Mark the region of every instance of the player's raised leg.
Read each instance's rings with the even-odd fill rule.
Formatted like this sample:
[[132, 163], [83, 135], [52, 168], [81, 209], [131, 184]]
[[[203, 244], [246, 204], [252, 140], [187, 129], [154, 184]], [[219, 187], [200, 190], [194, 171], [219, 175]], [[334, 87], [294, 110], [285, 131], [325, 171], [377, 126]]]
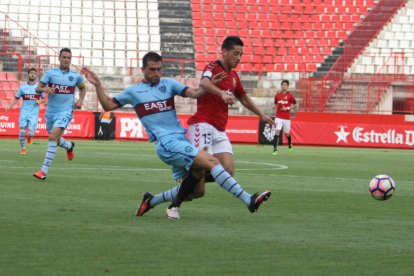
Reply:
[[266, 201], [267, 201], [271, 194], [271, 191], [266, 191], [258, 195], [252, 195], [245, 191], [239, 184], [223, 167], [216, 158], [201, 150], [199, 154], [195, 159], [195, 164], [209, 170], [211, 174], [219, 185], [221, 187], [233, 195], [240, 200], [245, 203], [250, 212], [255, 213], [260, 205]]

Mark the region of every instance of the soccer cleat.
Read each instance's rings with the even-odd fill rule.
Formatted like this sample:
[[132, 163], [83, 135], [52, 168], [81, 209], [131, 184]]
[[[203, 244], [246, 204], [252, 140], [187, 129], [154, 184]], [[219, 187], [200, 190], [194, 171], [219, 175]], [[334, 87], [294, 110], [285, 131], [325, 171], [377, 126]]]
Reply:
[[150, 193], [148, 192], [145, 192], [143, 196], [143, 198], [139, 208], [136, 212], [136, 216], [142, 216], [151, 209], [154, 208], [150, 206], [150, 202], [153, 197], [154, 196]]
[[33, 176], [41, 180], [45, 180], [47, 176], [46, 173], [45, 173], [41, 170], [33, 174]]
[[277, 150], [274, 150], [272, 154], [275, 155], [277, 155]]
[[180, 219], [179, 208], [180, 207], [174, 207], [170, 208], [167, 208], [166, 213], [168, 218], [171, 219]]
[[67, 158], [70, 162], [74, 157], [74, 154], [73, 149], [74, 151], [75, 144], [74, 142], [70, 142], [72, 143], [72, 147], [71, 148], [66, 150], [67, 152]]
[[30, 145], [32, 144], [32, 137], [31, 136], [27, 136], [27, 144]]
[[266, 191], [258, 195], [257, 193], [251, 196], [251, 201], [248, 207], [249, 211], [252, 213], [258, 212], [257, 211], [261, 204], [265, 202], [270, 198], [271, 194], [271, 192], [270, 191]]
[[23, 155], [24, 155], [28, 152], [27, 151], [24, 147], [23, 150], [22, 148], [20, 154]]

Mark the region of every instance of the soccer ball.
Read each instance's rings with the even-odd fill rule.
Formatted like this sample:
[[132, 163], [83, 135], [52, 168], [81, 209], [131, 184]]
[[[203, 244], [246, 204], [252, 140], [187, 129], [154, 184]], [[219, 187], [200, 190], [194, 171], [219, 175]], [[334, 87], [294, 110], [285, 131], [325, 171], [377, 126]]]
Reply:
[[376, 175], [370, 182], [369, 187], [372, 197], [380, 201], [389, 199], [393, 194], [394, 193], [396, 188], [395, 183], [392, 178], [386, 175]]

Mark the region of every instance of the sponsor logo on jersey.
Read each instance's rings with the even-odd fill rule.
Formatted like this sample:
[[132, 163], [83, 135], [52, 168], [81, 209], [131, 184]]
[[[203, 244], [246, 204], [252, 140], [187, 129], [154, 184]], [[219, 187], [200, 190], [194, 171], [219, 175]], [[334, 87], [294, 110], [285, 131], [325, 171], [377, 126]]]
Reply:
[[135, 110], [139, 118], [141, 118], [147, 115], [155, 114], [156, 113], [170, 111], [175, 109], [175, 105], [174, 98], [170, 98], [170, 99], [156, 101], [139, 104], [135, 106]]
[[50, 82], [49, 87], [52, 87], [55, 91], [56, 94], [74, 94], [75, 90], [75, 86], [63, 85], [62, 85], [51, 83]]
[[23, 100], [39, 100], [41, 99], [41, 95], [30, 94], [26, 94], [22, 96]]

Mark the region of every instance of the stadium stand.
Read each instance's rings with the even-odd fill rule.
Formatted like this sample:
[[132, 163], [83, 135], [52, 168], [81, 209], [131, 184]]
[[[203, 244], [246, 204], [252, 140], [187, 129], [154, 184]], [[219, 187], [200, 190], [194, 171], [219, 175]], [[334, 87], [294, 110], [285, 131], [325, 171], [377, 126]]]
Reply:
[[[282, 72], [313, 72], [328, 56], [339, 52], [331, 53], [335, 48], [339, 47], [341, 42], [361, 20], [374, 5], [375, 1], [323, 1], [317, 0], [295, 1], [213, 1], [193, 0], [194, 37], [202, 45], [196, 48], [196, 56], [197, 68], [201, 69], [203, 62], [201, 56], [218, 52], [217, 47], [226, 35], [238, 35], [245, 41], [246, 47], [252, 48], [251, 54], [245, 54], [240, 70], [250, 72], [255, 70], [249, 63], [260, 63], [265, 68]], [[213, 27], [215, 32], [206, 32]], [[216, 40], [219, 42], [209, 43], [210, 40]], [[277, 50], [272, 54], [273, 49]]]
[[[110, 94], [116, 94], [123, 88], [140, 79], [139, 62], [145, 52], [150, 50], [161, 52], [165, 58], [163, 75], [176, 78], [190, 85], [197, 85], [200, 71], [206, 63], [219, 57], [221, 41], [228, 35], [240, 35], [245, 42], [245, 51], [242, 63], [237, 70], [241, 72], [242, 82], [254, 99], [269, 115], [273, 114], [271, 101], [283, 78], [290, 79], [293, 91], [299, 100], [301, 110], [361, 112], [371, 109], [370, 105], [376, 105], [364, 94], [376, 85], [383, 74], [393, 74], [393, 79], [381, 84], [387, 92], [397, 72], [407, 77], [413, 74], [414, 58], [411, 50], [414, 46], [413, 0], [404, 1], [364, 0], [196, 0], [125, 0], [121, 1], [85, 0], [56, 1], [48, 0], [2, 0], [0, 4], [0, 63], [3, 71], [13, 72], [14, 83], [18, 83], [27, 68], [34, 66], [43, 71], [57, 64], [57, 51], [63, 47], [70, 47], [74, 53], [73, 63], [74, 67], [88, 66], [97, 72], [109, 87]], [[195, 108], [192, 100], [181, 100], [176, 107], [181, 113], [193, 113]], [[384, 3], [395, 3], [394, 10], [387, 15], [382, 11], [381, 24], [375, 14]], [[365, 23], [375, 27], [375, 31], [361, 43], [361, 31]], [[93, 93], [87, 93], [87, 109], [99, 109]], [[7, 101], [10, 93], [4, 93], [2, 74], [0, 78], [2, 92], [0, 98]], [[231, 109], [237, 113], [247, 114], [238, 104]], [[348, 64], [343, 63], [338, 72], [335, 68], [344, 57], [348, 58]], [[341, 79], [328, 79], [332, 72], [341, 74]], [[359, 104], [350, 100], [350, 96], [366, 102]], [[7, 79], [4, 86], [9, 88], [10, 84]], [[356, 95], [356, 91], [363, 91], [361, 96]], [[374, 20], [367, 23], [371, 15]], [[351, 41], [354, 36], [358, 41]]]

